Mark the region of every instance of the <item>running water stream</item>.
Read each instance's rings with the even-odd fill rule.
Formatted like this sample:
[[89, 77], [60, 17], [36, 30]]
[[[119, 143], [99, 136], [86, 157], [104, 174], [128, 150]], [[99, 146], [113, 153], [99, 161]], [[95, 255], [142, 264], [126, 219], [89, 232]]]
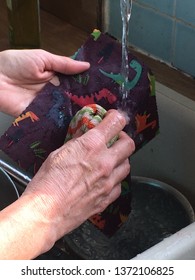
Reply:
[[125, 109], [128, 95], [128, 90], [126, 87], [126, 85], [128, 81], [129, 72], [128, 55], [128, 42], [129, 28], [129, 24], [131, 16], [132, 6], [132, 0], [120, 0], [120, 4], [122, 21], [123, 26], [122, 31], [122, 59], [121, 70], [121, 74], [123, 78], [120, 91], [121, 91], [121, 109]]

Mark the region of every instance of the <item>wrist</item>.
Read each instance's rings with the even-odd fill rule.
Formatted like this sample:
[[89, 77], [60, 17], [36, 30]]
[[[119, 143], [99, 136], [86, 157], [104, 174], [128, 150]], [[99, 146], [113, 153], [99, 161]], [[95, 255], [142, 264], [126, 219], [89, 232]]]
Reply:
[[43, 199], [42, 197], [35, 194], [23, 194], [20, 199], [21, 199], [22, 211], [25, 219], [29, 220], [29, 223], [32, 224], [32, 231], [34, 231], [34, 236], [35, 242], [38, 242], [39, 246], [39, 254], [43, 253], [49, 250], [54, 244], [57, 240], [57, 223], [55, 223], [55, 219], [53, 219], [52, 214], [46, 203], [43, 203]]
[[41, 212], [41, 208], [37, 206], [39, 203], [39, 197], [32, 195], [24, 195], [12, 204], [0, 212], [0, 238], [1, 242], [0, 253], [0, 259], [32, 259], [45, 252], [49, 250], [54, 244], [56, 240], [56, 230], [53, 224], [49, 222], [49, 218], [45, 214]]

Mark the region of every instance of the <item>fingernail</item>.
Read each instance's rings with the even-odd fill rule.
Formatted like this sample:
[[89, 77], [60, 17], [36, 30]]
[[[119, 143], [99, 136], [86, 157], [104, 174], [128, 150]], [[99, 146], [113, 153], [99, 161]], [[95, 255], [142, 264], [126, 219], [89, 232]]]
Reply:
[[86, 67], [90, 67], [90, 63], [85, 61], [81, 61], [75, 60], [75, 62], [81, 64]]
[[116, 110], [121, 114], [119, 115], [122, 115], [124, 119], [125, 117], [126, 123], [127, 124], [129, 124], [130, 120], [130, 118], [126, 112], [120, 109]]
[[121, 111], [114, 109], [110, 109], [110, 110], [106, 113], [110, 115], [111, 114], [115, 114], [113, 116], [117, 114], [117, 119], [124, 125], [126, 125], [126, 120], [123, 113], [121, 113]]

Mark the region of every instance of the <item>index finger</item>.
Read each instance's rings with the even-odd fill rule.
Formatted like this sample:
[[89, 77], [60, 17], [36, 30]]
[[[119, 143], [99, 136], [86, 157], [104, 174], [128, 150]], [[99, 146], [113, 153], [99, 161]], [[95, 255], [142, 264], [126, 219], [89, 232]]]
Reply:
[[94, 128], [98, 133], [100, 135], [105, 138], [104, 139], [105, 144], [106, 144], [122, 131], [123, 128], [125, 127], [126, 123], [125, 117], [119, 112], [116, 110], [113, 109], [108, 111], [104, 119]]

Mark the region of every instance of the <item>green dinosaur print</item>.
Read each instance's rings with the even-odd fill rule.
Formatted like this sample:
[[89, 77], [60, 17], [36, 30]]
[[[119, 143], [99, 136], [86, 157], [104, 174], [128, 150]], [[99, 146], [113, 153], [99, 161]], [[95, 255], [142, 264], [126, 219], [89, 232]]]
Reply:
[[99, 71], [104, 75], [110, 78], [120, 85], [123, 83], [125, 84], [125, 89], [130, 90], [134, 88], [138, 82], [141, 76], [142, 71], [142, 67], [140, 63], [138, 61], [134, 60], [133, 59], [130, 63], [130, 67], [136, 71], [136, 75], [133, 80], [125, 82], [125, 78], [120, 73], [116, 74], [112, 73], [108, 73], [100, 69]]
[[155, 82], [155, 76], [153, 74], [148, 72], [148, 78], [150, 82], [150, 94], [151, 96], [155, 96], [156, 95]]
[[39, 141], [34, 141], [36, 142], [31, 143], [30, 147], [32, 150], [35, 156], [40, 158], [42, 159], [46, 158], [44, 156], [46, 152], [44, 149], [40, 148], [41, 142]]
[[83, 75], [85, 74], [76, 74], [78, 75], [74, 75], [73, 78], [74, 80], [80, 84], [82, 84], [86, 86], [88, 84], [89, 78], [89, 74]]
[[95, 28], [91, 34], [94, 38], [94, 41], [98, 41], [97, 40], [100, 36], [101, 35], [101, 31], [96, 29]]
[[80, 48], [71, 56], [69, 57], [75, 60], [81, 48]]

